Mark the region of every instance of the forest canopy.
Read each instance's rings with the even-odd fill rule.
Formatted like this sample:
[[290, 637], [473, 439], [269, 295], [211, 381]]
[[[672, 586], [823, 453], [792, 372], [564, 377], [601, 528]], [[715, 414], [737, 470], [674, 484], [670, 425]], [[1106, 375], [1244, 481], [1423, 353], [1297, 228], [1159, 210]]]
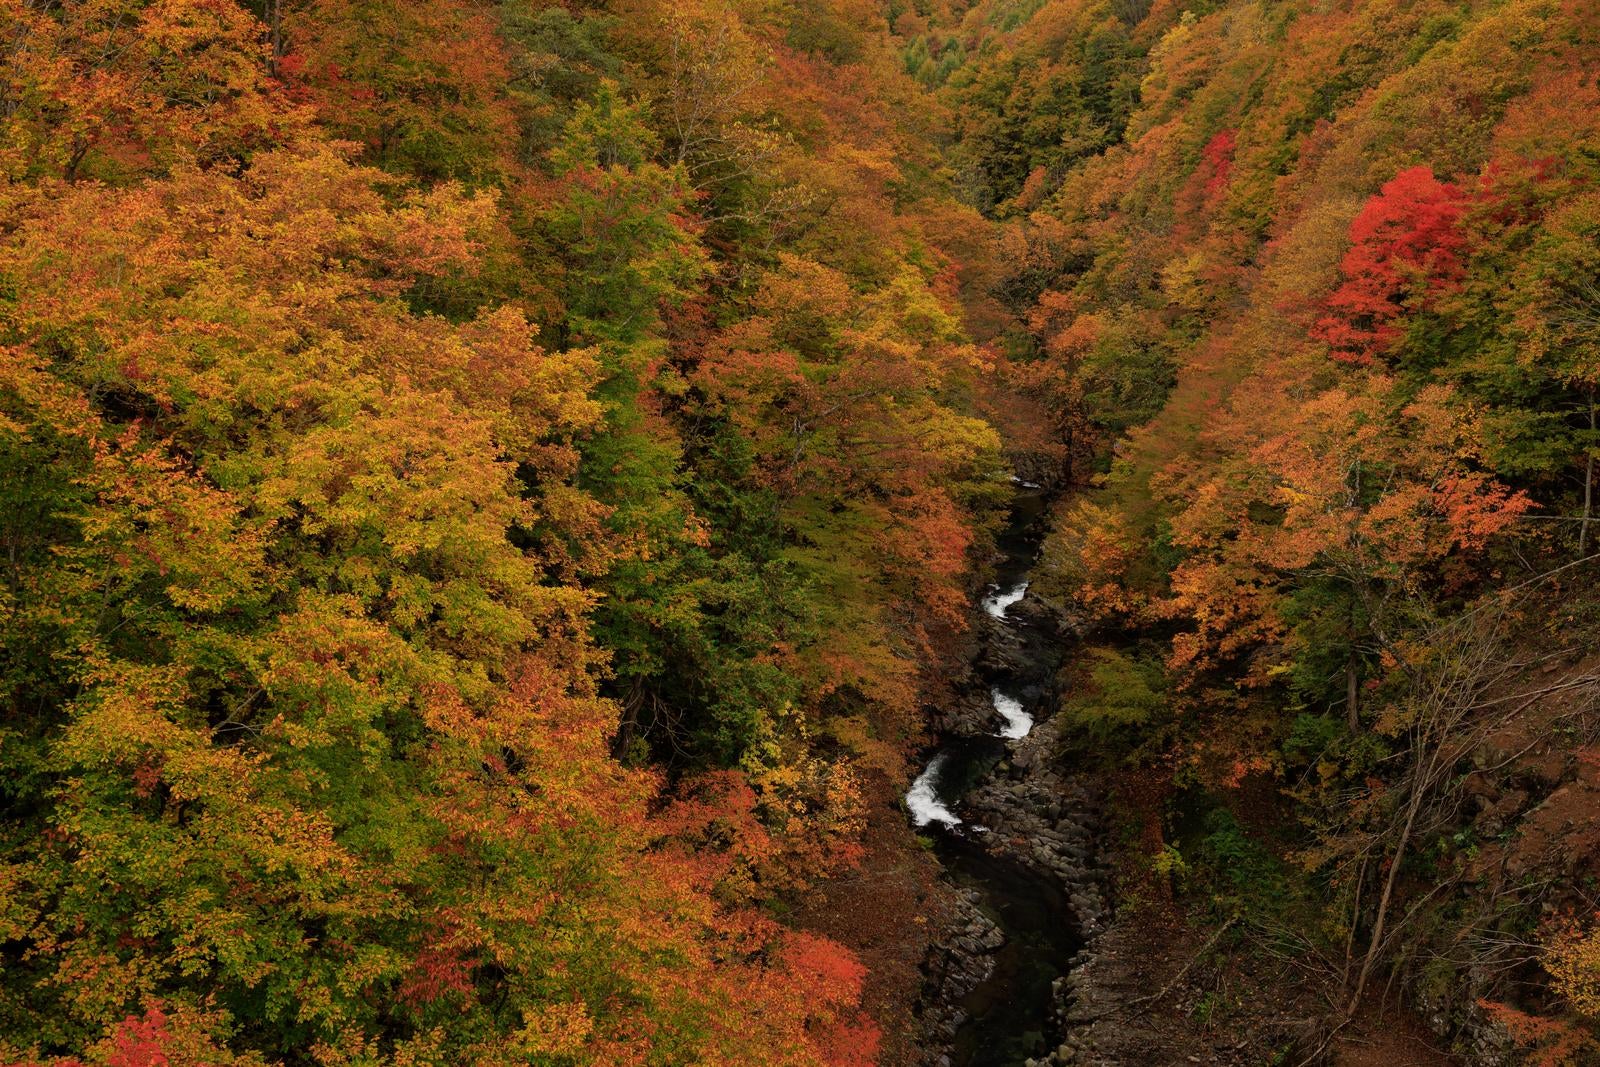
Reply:
[[[1338, 992], [1352, 1006], [1385, 973], [1458, 1034], [1486, 1026], [1538, 1063], [1580, 1063], [1600, 1046], [1600, 935], [1591, 894], [1597, 735], [1587, 706], [1513, 702], [1529, 665], [1585, 655], [1600, 539], [1600, 20], [1586, 0], [975, 0], [388, 0], [0, 0], [0, 1061], [24, 1064], [873, 1064], [883, 1042], [860, 955], [788, 918], [795, 896], [860, 862], [869, 814], [890, 807], [962, 656], [1016, 471], [1041, 472], [1056, 499], [1033, 593], [1075, 624], [1057, 758], [1139, 787], [1143, 875], [1221, 923], [1269, 920], [1344, 962]], [[1273, 840], [1250, 840], [1237, 815], [1253, 782], [1272, 795]]]
[[972, 407], [989, 358], [970, 340], [931, 217], [952, 209], [914, 132], [928, 110], [859, 12], [642, 2], [594, 8], [429, 0], [242, 4], [229, 0], [11, 2], [0, 10], [8, 61], [0, 78], [0, 469], [0, 764], [0, 1060], [47, 1063], [869, 1063], [878, 1038], [858, 1006], [864, 970], [842, 945], [774, 923], [762, 903], [852, 860], [861, 816], [860, 769], [898, 765], [933, 657], [964, 627], [968, 548], [984, 536], [1003, 486], [998, 435]]

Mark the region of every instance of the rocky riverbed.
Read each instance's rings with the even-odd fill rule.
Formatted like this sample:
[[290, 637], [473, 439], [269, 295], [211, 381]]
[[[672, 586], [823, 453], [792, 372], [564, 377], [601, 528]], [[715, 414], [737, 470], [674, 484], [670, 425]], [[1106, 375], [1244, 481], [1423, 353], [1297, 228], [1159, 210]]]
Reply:
[[[1006, 931], [985, 912], [1003, 909], [1008, 901], [987, 899], [980, 890], [965, 889], [966, 905], [929, 954], [922, 1006], [928, 1064], [949, 1067], [980, 1064], [1069, 1063], [1074, 1049], [1064, 1042], [1069, 1033], [1074, 986], [1069, 975], [1095, 958], [1095, 943], [1110, 919], [1109, 874], [1101, 859], [1102, 801], [1093, 778], [1073, 774], [1055, 758], [1060, 745], [1056, 725], [1046, 717], [1024, 738], [1014, 740], [950, 809], [963, 820], [959, 827], [932, 830], [946, 836], [940, 851], [959, 858], [946, 862], [959, 882], [962, 867], [987, 866], [1012, 872], [1000, 892], [1014, 892], [1016, 881], [1031, 879], [1057, 887], [1043, 920], [1061, 927], [1055, 931]], [[1047, 970], [1047, 1000], [1025, 1026], [1030, 1052], [1010, 1060], [1004, 1051], [972, 1047], [960, 1040], [961, 1028], [973, 1026], [974, 996], [996, 973], [996, 957], [1005, 951], [1007, 934], [1030, 941], [1023, 950], [1059, 950], [1053, 957], [1013, 962], [1013, 969]], [[1000, 1003], [1007, 998], [1025, 998], [1034, 992], [1011, 984], [979, 998], [976, 1007], [1013, 1016], [1026, 1005]], [[979, 717], [976, 709], [968, 711], [970, 729]]]

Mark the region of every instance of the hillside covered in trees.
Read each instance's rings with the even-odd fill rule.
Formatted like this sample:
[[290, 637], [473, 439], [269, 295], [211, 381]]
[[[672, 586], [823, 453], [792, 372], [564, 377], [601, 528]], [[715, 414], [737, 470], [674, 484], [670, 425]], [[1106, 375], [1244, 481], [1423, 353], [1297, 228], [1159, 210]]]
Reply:
[[21, 2], [4, 8], [0, 427], [3, 654], [0, 1060], [216, 1063], [855, 1063], [873, 1059], [874, 1025], [856, 1011], [862, 968], [840, 945], [780, 926], [754, 905], [852, 859], [861, 806], [857, 768], [891, 760], [913, 729], [923, 671], [964, 617], [966, 555], [1004, 489], [998, 435], [971, 410], [988, 358], [964, 336], [938, 219], [981, 220], [942, 197], [922, 132], [927, 108], [864, 11], [639, 4], [593, 9], [438, 0], [246, 5], [227, 0]]
[[1015, 484], [1042, 482], [1051, 504], [1026, 610], [1053, 619], [1061, 656], [1039, 758], [1106, 803], [1096, 836], [1115, 916], [1089, 947], [1164, 998], [1118, 1030], [1089, 1010], [1041, 1024], [1051, 1062], [1189, 1063], [1191, 1040], [1257, 1039], [1288, 1063], [1346, 1056], [1347, 1022], [1394, 1010], [1461, 1062], [1581, 1064], [1600, 1058], [1600, 81], [1600, 12], [1587, 0], [884, 0], [0, 0], [0, 1062], [23, 1064], [849, 1064], [938, 1062], [918, 960], [949, 939], [954, 892], [898, 806], [918, 755], [970, 680]]
[[[957, 195], [996, 220], [1002, 261], [986, 289], [1011, 316], [995, 337], [1019, 383], [1047, 406], [1075, 491], [1060, 502], [1037, 584], [1085, 635], [1061, 675], [1068, 762], [1101, 767], [1118, 782], [1123, 912], [1179, 913], [1192, 929], [1228, 928], [1223, 961], [1315, 992], [1338, 1020], [1381, 991], [1421, 1012], [1439, 1049], [1475, 1063], [1596, 1063], [1600, 976], [1594, 848], [1600, 817], [1596, 751], [1600, 318], [1600, 14], [1591, 3], [1158, 3], [981, 3], [969, 9], [897, 13], [908, 71], [952, 112], [949, 168]], [[1230, 996], [1221, 982], [1192, 1008], [1212, 1034], [1236, 1032], [1252, 995], [1248, 980]], [[1303, 1012], [1287, 988], [1263, 984], [1253, 994]], [[1292, 1060], [1330, 1050], [1315, 1039]]]

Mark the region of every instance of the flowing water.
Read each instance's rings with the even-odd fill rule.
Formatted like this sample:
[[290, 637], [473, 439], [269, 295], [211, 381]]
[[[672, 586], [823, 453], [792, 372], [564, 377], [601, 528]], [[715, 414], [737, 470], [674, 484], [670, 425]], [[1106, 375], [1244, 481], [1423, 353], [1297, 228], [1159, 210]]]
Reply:
[[1011, 606], [1020, 601], [1026, 594], [1029, 583], [1025, 580], [1003, 591], [996, 589], [984, 598], [983, 607], [986, 613], [996, 618], [1005, 619]]
[[914, 781], [906, 797], [906, 803], [916, 825], [920, 827], [935, 823], [948, 826], [960, 825], [961, 821], [944, 803], [939, 794], [940, 776], [949, 754], [940, 753], [935, 755], [918, 778]]
[[1020, 739], [1026, 737], [1034, 725], [1034, 721], [1031, 715], [1025, 711], [1021, 700], [996, 687], [991, 690], [991, 699], [997, 713], [1005, 723], [1000, 730], [1000, 736], [1009, 739]]
[[962, 796], [1000, 766], [1014, 743], [1027, 736], [1048, 700], [1056, 653], [1049, 635], [1031, 632], [1027, 622], [1013, 617], [1011, 609], [1024, 598], [1041, 536], [1047, 496], [1037, 486], [1019, 482], [1010, 522], [999, 544], [1004, 555], [993, 586], [982, 602], [983, 611], [1020, 635], [1030, 654], [1025, 670], [987, 679], [995, 713], [991, 735], [943, 738], [905, 798], [914, 823], [935, 838], [936, 852], [953, 882], [978, 891], [981, 906], [1007, 938], [995, 955], [993, 973], [961, 1001], [968, 1020], [956, 1035], [951, 1061], [955, 1067], [1015, 1067], [1046, 1052], [1052, 981], [1063, 973], [1082, 942], [1070, 921], [1066, 893], [1054, 876], [984, 848], [985, 827], [956, 814]]

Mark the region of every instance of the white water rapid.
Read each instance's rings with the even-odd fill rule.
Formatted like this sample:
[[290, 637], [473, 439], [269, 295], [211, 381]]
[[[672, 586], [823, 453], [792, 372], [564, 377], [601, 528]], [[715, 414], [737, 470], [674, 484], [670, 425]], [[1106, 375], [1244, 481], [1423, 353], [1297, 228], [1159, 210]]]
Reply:
[[1025, 580], [1009, 589], [997, 590], [984, 598], [983, 609], [990, 615], [999, 619], [1005, 618], [1009, 608], [1021, 600], [1025, 596], [1029, 583]]
[[906, 803], [915, 826], [921, 827], [936, 822], [949, 826], [961, 825], [961, 821], [940, 799], [937, 793], [939, 773], [947, 757], [945, 753], [939, 753], [929, 763], [923, 772], [913, 783], [906, 796]]
[[1006, 723], [999, 734], [1008, 739], [1019, 739], [1027, 736], [1034, 724], [1034, 718], [1024, 710], [1021, 702], [996, 688], [991, 690], [991, 696], [996, 711]]

